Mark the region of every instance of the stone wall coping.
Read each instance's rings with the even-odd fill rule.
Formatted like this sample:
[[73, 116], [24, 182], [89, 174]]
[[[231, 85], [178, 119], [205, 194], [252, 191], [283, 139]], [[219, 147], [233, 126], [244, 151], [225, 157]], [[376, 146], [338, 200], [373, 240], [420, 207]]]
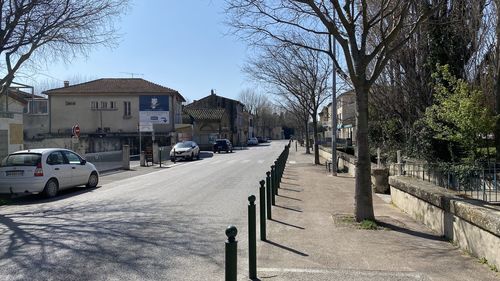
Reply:
[[458, 217], [499, 237], [500, 237], [500, 208], [477, 200], [468, 199], [457, 196], [458, 193], [432, 184], [418, 179], [402, 176], [391, 176], [389, 179], [389, 185], [397, 189], [407, 193], [457, 216]]

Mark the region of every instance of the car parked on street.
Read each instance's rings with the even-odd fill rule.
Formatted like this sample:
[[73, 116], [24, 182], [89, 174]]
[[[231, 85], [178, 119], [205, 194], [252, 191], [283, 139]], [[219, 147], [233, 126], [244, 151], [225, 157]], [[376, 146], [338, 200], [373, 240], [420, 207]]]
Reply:
[[57, 148], [48, 148], [46, 149], [35, 149], [19, 151], [10, 154], [1, 161], [0, 166], [0, 194], [42, 193], [48, 198], [56, 196], [59, 191], [68, 188], [76, 186], [85, 185], [88, 187], [96, 187], [99, 180], [99, 174], [95, 166], [87, 161], [75, 152], [67, 149]]
[[175, 161], [179, 158], [186, 160], [194, 160], [195, 158], [200, 159], [200, 149], [196, 142], [192, 141], [182, 141], [184, 142], [179, 142], [174, 146], [170, 152], [170, 160], [174, 162]]
[[256, 137], [252, 137], [247, 140], [247, 145], [249, 146], [254, 145], [258, 145], [258, 143], [259, 143], [257, 138]]
[[233, 152], [233, 147], [231, 142], [227, 139], [217, 139], [214, 144], [213, 147], [213, 152], [215, 153], [223, 151], [226, 151], [226, 153]]

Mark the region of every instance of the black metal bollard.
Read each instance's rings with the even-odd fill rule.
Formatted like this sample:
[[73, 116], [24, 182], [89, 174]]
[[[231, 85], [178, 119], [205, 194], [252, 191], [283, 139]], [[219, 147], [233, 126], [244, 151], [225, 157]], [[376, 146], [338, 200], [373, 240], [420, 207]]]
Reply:
[[272, 165], [271, 168], [271, 180], [272, 198], [272, 204], [274, 207], [275, 203], [276, 187], [276, 180], [275, 165]]
[[276, 161], [274, 162], [275, 170], [275, 175], [276, 173], [275, 182], [275, 194], [278, 195], [278, 189], [280, 186], [280, 177], [279, 172], [281, 168], [280, 167], [278, 162]]
[[261, 241], [266, 241], [266, 209], [265, 204], [266, 206], [266, 197], [265, 182], [266, 181], [262, 180], [258, 183], [260, 183], [259, 193], [260, 197], [259, 199], [260, 209], [260, 236]]
[[267, 219], [272, 219], [272, 212], [271, 208], [272, 202], [271, 204], [272, 193], [271, 180], [270, 176], [271, 172], [267, 170], [266, 175], [266, 188], [267, 194], [266, 198], [267, 204]]
[[161, 153], [162, 151], [159, 147], [159, 165], [160, 169], [162, 166]]
[[248, 207], [248, 229], [249, 261], [249, 278], [253, 280], [257, 278], [257, 271], [256, 248], [256, 207], [255, 202], [256, 198], [253, 194], [248, 197], [249, 204]]
[[231, 225], [226, 228], [225, 234], [228, 238], [225, 244], [225, 281], [237, 281], [237, 240], [236, 242], [237, 229], [235, 226]]
[[172, 162], [176, 163], [176, 155], [175, 148], [173, 149], [174, 161]]

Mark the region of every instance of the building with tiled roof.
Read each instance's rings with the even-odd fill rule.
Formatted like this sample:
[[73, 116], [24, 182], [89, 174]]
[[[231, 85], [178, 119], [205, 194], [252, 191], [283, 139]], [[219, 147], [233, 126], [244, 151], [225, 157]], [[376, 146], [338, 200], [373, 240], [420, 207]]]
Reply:
[[[116, 137], [121, 138], [121, 142], [130, 144], [133, 153], [138, 153], [139, 149], [138, 131], [141, 130], [141, 139], [147, 146], [151, 141], [154, 134], [160, 145], [168, 145], [175, 140], [175, 131], [176, 125], [182, 123], [182, 103], [186, 100], [178, 91], [140, 78], [104, 78], [78, 84], [71, 85], [66, 80], [63, 87], [49, 90], [43, 92], [48, 96], [50, 112], [49, 132], [54, 135], [71, 136], [72, 128], [75, 124], [79, 124], [81, 137]], [[95, 142], [91, 141], [87, 151], [105, 151], [99, 141]]]
[[213, 89], [210, 95], [203, 98], [185, 106], [184, 112], [190, 116], [193, 122], [194, 128], [194, 135], [193, 139], [203, 146], [208, 145], [217, 138], [227, 138], [236, 146], [245, 144], [248, 137], [248, 126], [245, 126], [244, 105], [239, 101], [216, 95]]

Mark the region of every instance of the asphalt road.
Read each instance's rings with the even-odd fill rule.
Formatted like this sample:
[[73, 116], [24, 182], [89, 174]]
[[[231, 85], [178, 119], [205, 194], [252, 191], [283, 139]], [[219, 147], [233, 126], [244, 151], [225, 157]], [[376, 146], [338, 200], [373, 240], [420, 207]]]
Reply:
[[115, 173], [102, 177], [100, 187], [90, 190], [74, 189], [52, 200], [43, 200], [33, 196], [16, 200], [14, 205], [0, 207], [0, 280], [222, 280], [224, 276], [224, 246], [226, 225], [233, 224], [238, 227], [239, 265], [240, 270], [246, 269], [247, 241], [247, 197], [251, 194], [258, 195], [258, 181], [264, 178], [266, 172], [283, 149], [286, 141], [276, 141], [227, 154], [204, 153], [201, 160], [177, 163], [174, 167], [161, 169], [150, 167], [148, 171]]

